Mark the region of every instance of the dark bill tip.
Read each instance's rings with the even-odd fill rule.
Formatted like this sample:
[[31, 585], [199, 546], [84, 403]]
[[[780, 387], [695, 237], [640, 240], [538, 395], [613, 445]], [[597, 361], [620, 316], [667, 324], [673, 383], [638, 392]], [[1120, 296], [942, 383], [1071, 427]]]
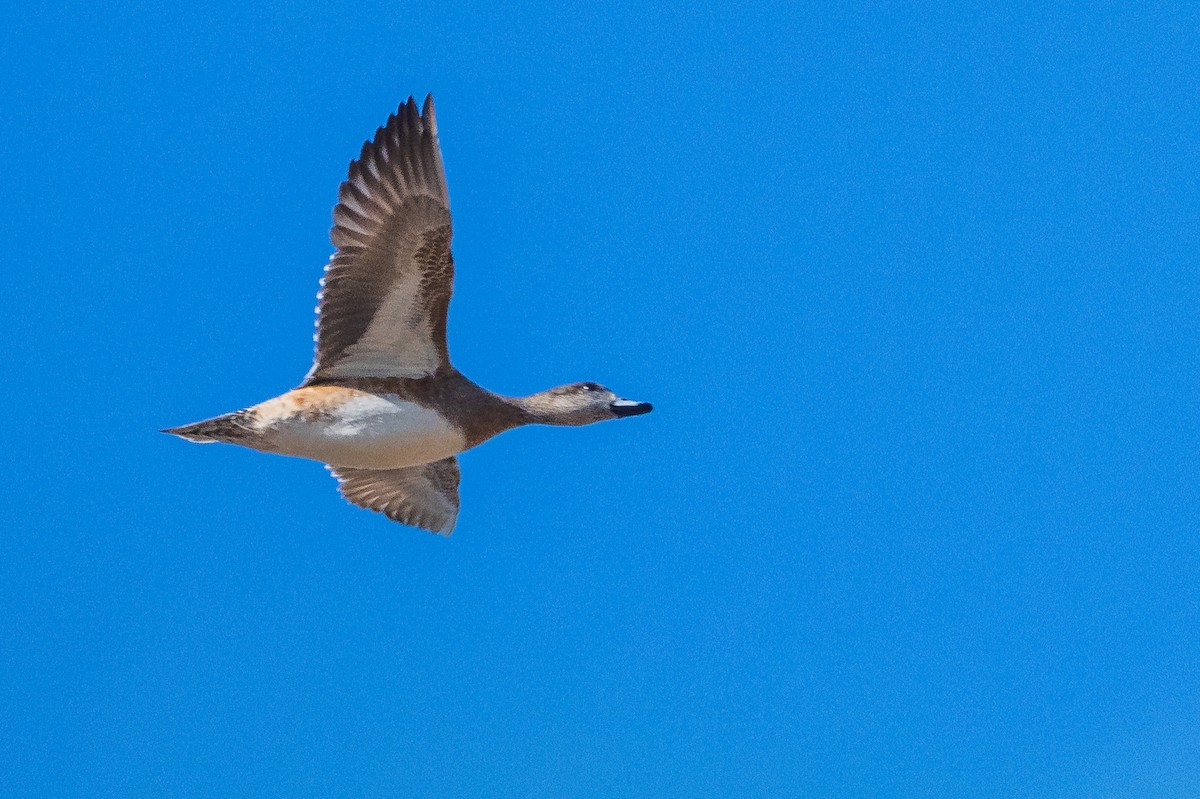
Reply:
[[611, 403], [610, 408], [617, 417], [624, 417], [645, 414], [653, 410], [653, 406], [651, 403], [634, 401], [621, 399]]

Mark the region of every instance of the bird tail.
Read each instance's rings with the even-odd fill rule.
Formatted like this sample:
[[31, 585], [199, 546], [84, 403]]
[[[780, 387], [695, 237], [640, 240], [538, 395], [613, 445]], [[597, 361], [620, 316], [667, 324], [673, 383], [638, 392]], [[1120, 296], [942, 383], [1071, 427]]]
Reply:
[[241, 443], [255, 436], [248, 411], [242, 410], [186, 425], [165, 429], [161, 432], [175, 435], [196, 443], [211, 443], [218, 442]]

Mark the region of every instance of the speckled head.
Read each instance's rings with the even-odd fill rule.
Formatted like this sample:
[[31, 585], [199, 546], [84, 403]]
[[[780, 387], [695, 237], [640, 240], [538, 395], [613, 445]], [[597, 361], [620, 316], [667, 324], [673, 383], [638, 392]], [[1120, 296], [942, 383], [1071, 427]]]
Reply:
[[522, 399], [521, 404], [530, 414], [532, 422], [545, 424], [575, 426], [648, 413], [654, 408], [651, 404], [622, 398], [608, 388], [593, 382], [580, 382], [557, 387]]

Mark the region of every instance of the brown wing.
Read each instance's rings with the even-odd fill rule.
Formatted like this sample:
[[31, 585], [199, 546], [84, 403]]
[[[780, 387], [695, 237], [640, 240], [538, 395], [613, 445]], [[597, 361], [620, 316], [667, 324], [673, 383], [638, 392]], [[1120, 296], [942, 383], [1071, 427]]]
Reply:
[[453, 457], [414, 467], [385, 470], [362, 469], [328, 466], [339, 482], [339, 491], [344, 498], [355, 505], [382, 513], [392, 520], [447, 536], [453, 531], [459, 509], [458, 490], [460, 475], [457, 459]]
[[410, 97], [363, 148], [360, 157], [350, 165], [348, 179], [340, 186], [331, 238], [336, 250], [327, 266], [319, 295], [315, 361], [305, 382], [352, 377], [422, 377], [449, 365], [446, 341], [446, 316], [452, 289], [451, 223], [448, 195], [438, 142], [435, 115], [431, 95], [419, 115], [415, 101]]

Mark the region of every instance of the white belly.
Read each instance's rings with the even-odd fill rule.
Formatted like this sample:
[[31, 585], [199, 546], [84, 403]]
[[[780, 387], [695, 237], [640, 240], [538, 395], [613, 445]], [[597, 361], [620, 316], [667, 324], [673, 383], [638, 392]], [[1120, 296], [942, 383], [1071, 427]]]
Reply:
[[263, 442], [271, 451], [313, 459], [338, 466], [381, 469], [399, 468], [437, 461], [463, 451], [466, 442], [460, 431], [437, 412], [394, 395], [362, 394], [315, 417], [299, 415], [270, 424], [263, 431]]

